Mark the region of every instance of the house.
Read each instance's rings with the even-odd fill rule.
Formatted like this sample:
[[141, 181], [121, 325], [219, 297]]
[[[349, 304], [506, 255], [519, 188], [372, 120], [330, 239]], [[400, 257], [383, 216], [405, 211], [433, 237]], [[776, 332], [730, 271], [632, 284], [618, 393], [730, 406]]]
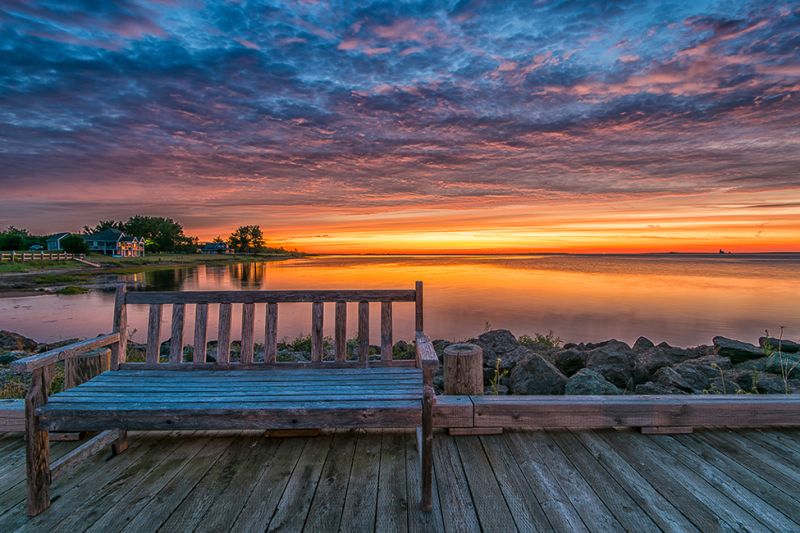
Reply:
[[119, 257], [140, 257], [144, 256], [144, 239], [125, 235], [125, 233], [115, 228], [109, 228], [96, 233], [85, 235], [84, 238], [88, 245], [90, 252]]
[[50, 236], [46, 239], [47, 250], [62, 250], [62, 246], [61, 243], [62, 239], [70, 235], [70, 232], [60, 232], [62, 233], [57, 233]]
[[222, 242], [210, 242], [212, 243], [207, 243], [202, 246], [201, 251], [202, 254], [226, 254], [231, 253], [231, 251], [226, 243]]

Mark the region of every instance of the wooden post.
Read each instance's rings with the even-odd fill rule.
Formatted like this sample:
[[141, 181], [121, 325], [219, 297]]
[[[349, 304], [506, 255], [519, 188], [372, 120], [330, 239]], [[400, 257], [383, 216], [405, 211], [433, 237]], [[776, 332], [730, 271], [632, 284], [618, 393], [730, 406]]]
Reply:
[[111, 346], [111, 357], [110, 366], [111, 370], [118, 370], [120, 363], [126, 362], [127, 348], [127, 326], [126, 303], [126, 287], [124, 283], [117, 285], [115, 296], [115, 304], [113, 318], [112, 332], [119, 333], [119, 342]]
[[361, 301], [358, 305], [358, 347], [359, 361], [367, 365], [369, 357], [369, 302]]
[[393, 343], [392, 320], [392, 301], [381, 302], [381, 361], [393, 361]]
[[217, 363], [228, 363], [230, 359], [231, 329], [232, 303], [220, 303], [219, 308], [218, 333], [217, 352], [216, 359]]
[[322, 302], [312, 302], [312, 321], [311, 344], [311, 362], [321, 362], [323, 359], [323, 324], [324, 310]]
[[101, 349], [65, 359], [65, 379], [64, 386], [65, 390], [70, 389], [77, 386], [110, 369], [111, 350], [107, 349]]
[[475, 344], [459, 343], [447, 346], [444, 351], [444, 393], [455, 395], [483, 395], [483, 353], [481, 348]]
[[342, 301], [335, 304], [335, 343], [336, 361], [345, 361], [347, 357], [346, 344], [347, 346], [346, 333], [347, 309], [347, 303]]
[[415, 320], [416, 332], [424, 332], [423, 309], [423, 281], [416, 281], [415, 290]]
[[277, 349], [277, 333], [278, 303], [267, 303], [267, 317], [265, 327], [265, 363], [272, 363], [276, 361]]
[[172, 304], [172, 319], [170, 345], [170, 363], [183, 363], [183, 334], [184, 326], [185, 304], [181, 303]]
[[431, 385], [425, 385], [423, 391], [422, 411], [421, 446], [420, 454], [421, 456], [421, 507], [423, 511], [429, 512], [432, 508], [432, 473], [433, 467], [432, 463], [433, 441], [433, 423], [432, 416], [435, 399], [435, 393]]
[[26, 440], [27, 507], [27, 516], [36, 516], [50, 507], [50, 486], [51, 482], [49, 442], [49, 431], [38, 429], [38, 417], [35, 413], [36, 409], [46, 404], [47, 398], [48, 381], [46, 377], [46, 370], [44, 367], [33, 370], [31, 387], [25, 398]]

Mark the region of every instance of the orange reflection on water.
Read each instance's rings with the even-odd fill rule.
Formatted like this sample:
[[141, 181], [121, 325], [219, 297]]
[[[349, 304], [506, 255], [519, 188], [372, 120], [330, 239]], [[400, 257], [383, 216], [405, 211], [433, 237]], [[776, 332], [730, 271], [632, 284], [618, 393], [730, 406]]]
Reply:
[[[640, 335], [677, 345], [709, 344], [713, 335], [724, 335], [754, 342], [766, 327], [772, 331], [785, 325], [787, 338], [800, 338], [800, 308], [792, 298], [800, 271], [800, 257], [796, 256], [542, 256], [390, 256], [371, 257], [331, 256], [277, 262], [184, 268], [135, 275], [128, 279], [161, 290], [324, 289], [412, 288], [417, 279], [425, 282], [425, 330], [434, 338], [465, 339], [478, 335], [488, 327], [510, 329], [516, 334], [552, 331], [567, 341], [598, 341], [614, 337], [631, 343]], [[93, 335], [109, 329], [111, 295], [95, 293], [76, 297], [49, 296], [23, 299], [27, 309], [14, 308], [15, 319], [4, 309], [0, 328], [18, 330], [42, 341], [55, 332], [56, 338]], [[310, 332], [310, 304], [281, 304], [278, 336], [292, 337]], [[410, 339], [413, 331], [413, 304], [397, 303], [394, 309], [395, 339]], [[128, 318], [140, 341], [146, 326], [145, 308], [131, 308]], [[376, 305], [372, 309], [371, 332], [373, 344], [379, 338], [379, 313]], [[333, 305], [326, 305], [325, 335], [333, 335]], [[355, 303], [349, 307], [348, 335], [356, 336]], [[210, 311], [209, 338], [216, 338], [217, 310]], [[265, 309], [258, 305], [256, 331], [263, 335]], [[239, 309], [234, 309], [234, 336], [238, 335]], [[192, 325], [189, 319], [184, 338], [191, 339]], [[0, 300], [0, 310], [9, 307], [9, 300]], [[168, 335], [167, 322], [161, 329]]]

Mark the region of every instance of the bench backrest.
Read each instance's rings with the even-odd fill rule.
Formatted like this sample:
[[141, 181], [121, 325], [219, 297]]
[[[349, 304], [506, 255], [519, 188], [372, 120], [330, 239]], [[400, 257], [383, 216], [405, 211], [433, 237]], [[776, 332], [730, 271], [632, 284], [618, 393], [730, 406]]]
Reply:
[[[122, 284], [117, 290], [114, 313], [114, 332], [120, 335], [119, 349], [112, 351], [112, 369], [124, 364], [125, 368], [180, 366], [184, 367], [253, 366], [268, 364], [291, 365], [291, 363], [276, 363], [277, 341], [278, 303], [311, 303], [311, 363], [335, 366], [363, 365], [368, 362], [369, 342], [369, 302], [381, 302], [381, 364], [401, 366], [413, 361], [393, 361], [392, 307], [395, 302], [413, 302], [415, 306], [415, 328], [417, 332], [423, 332], [423, 302], [422, 282], [417, 281], [414, 289], [404, 290], [219, 291], [159, 292], [127, 292]], [[149, 305], [145, 363], [125, 363], [125, 349], [127, 338], [127, 305]], [[335, 361], [323, 361], [323, 330], [324, 306], [327, 301], [335, 304]], [[348, 360], [346, 350], [347, 302], [358, 302], [358, 333], [357, 360]], [[232, 305], [242, 305], [242, 332], [240, 361], [236, 364], [230, 361]], [[183, 363], [183, 335], [187, 304], [194, 305], [195, 319], [194, 323], [193, 358], [191, 363]], [[209, 335], [207, 328], [210, 304], [218, 307], [217, 355], [215, 364], [207, 362], [206, 345]], [[169, 363], [160, 363], [160, 345], [162, 318], [165, 304], [171, 307], [171, 329]], [[258, 334], [254, 330], [255, 318], [258, 308], [263, 308], [266, 315], [264, 337], [265, 354], [263, 363], [255, 363], [255, 341]]]

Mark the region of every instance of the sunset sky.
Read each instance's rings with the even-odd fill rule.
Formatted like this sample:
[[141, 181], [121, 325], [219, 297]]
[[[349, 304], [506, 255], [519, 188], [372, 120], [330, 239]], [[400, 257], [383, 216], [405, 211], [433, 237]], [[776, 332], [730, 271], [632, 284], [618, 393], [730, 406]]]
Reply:
[[563, 251], [584, 252], [800, 250], [800, 5], [796, 2], [589, 2], [290, 2], [4, 0], [0, 6], [0, 229], [12, 224], [39, 233], [75, 230], [101, 219], [124, 219], [134, 214], [170, 216], [182, 222], [187, 233], [207, 240], [243, 224], [261, 224], [269, 243], [314, 252]]

